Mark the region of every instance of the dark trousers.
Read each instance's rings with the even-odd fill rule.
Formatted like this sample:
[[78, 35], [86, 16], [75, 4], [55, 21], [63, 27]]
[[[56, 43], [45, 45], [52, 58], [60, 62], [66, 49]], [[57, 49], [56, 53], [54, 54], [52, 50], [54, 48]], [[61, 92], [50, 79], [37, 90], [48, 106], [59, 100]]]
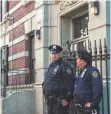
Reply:
[[47, 108], [48, 114], [68, 114], [68, 105], [67, 107], [59, 106], [58, 107], [57, 100], [53, 99], [49, 99], [47, 102]]
[[[77, 103], [79, 102], [75, 100], [77, 99], [73, 100], [73, 114], [100, 114], [100, 109], [99, 104], [92, 108], [88, 108], [84, 107], [86, 103], [80, 102], [82, 103]], [[93, 111], [93, 112], [92, 113], [92, 111]]]
[[[74, 110], [74, 114], [87, 114], [84, 112], [79, 111], [81, 110], [76, 109]], [[95, 113], [98, 114], [99, 114], [99, 112]], [[91, 113], [86, 113], [89, 114], [93, 114]]]
[[[74, 113], [72, 114], [93, 114], [95, 112], [91, 113], [93, 112], [86, 112], [82, 110], [81, 112], [81, 109], [80, 109], [76, 107], [74, 107]], [[95, 114], [98, 114], [99, 114], [100, 110], [99, 112], [99, 107], [97, 107], [93, 109], [92, 110], [96, 109], [97, 113], [96, 112]]]

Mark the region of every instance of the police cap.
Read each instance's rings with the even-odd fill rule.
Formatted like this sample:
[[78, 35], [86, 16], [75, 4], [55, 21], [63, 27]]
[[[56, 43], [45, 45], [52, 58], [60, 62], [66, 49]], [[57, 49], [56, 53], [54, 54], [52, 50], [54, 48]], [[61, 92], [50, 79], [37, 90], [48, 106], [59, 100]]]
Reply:
[[89, 64], [90, 62], [91, 64], [92, 59], [92, 55], [86, 50], [81, 49], [77, 51], [77, 57], [79, 57], [79, 58], [84, 60], [85, 62]]
[[55, 54], [62, 51], [63, 49], [61, 46], [54, 44], [50, 46], [49, 45], [49, 49], [51, 53], [51, 54]]

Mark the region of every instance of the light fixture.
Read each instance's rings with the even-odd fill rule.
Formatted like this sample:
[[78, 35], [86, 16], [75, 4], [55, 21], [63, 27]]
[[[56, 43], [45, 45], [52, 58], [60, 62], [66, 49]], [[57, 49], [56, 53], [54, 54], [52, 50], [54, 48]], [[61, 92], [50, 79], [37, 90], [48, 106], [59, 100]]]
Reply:
[[91, 13], [95, 15], [98, 15], [99, 13], [99, 1], [95, 0], [91, 2]]
[[35, 38], [40, 39], [41, 38], [40, 35], [40, 29], [36, 30], [35, 29], [35, 34], [34, 32]]

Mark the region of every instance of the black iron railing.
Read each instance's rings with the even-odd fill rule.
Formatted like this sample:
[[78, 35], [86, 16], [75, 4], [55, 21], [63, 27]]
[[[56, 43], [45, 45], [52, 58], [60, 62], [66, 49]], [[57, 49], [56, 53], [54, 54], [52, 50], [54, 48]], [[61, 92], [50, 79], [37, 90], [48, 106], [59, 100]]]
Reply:
[[[104, 90], [103, 91], [103, 95], [101, 105], [101, 114], [110, 114], [110, 104], [109, 100], [110, 102], [109, 93], [110, 95], [109, 91], [110, 73], [109, 75], [110, 68], [108, 67], [110, 63], [109, 60], [110, 62], [110, 53], [109, 55], [107, 46], [106, 42], [106, 39], [104, 39], [104, 44], [101, 43], [101, 39], [100, 39], [98, 44], [96, 40], [95, 40], [93, 44], [91, 41], [88, 41], [88, 45], [85, 41], [84, 47], [83, 45], [82, 50], [83, 48], [89, 51], [92, 55], [92, 65], [97, 67], [99, 70], [103, 80], [103, 86]], [[65, 46], [65, 50], [63, 52], [63, 58], [68, 61], [73, 65], [74, 70], [78, 71], [77, 70], [76, 61], [76, 54], [75, 54], [77, 50], [79, 47], [75, 49], [74, 47], [75, 43], [67, 41]], [[71, 108], [75, 108], [73, 106], [73, 104], [72, 105], [71, 103], [70, 114], [74, 114], [73, 110], [75, 110]]]
[[1, 86], [1, 95], [2, 97], [6, 97], [7, 95], [7, 93], [11, 93], [19, 91], [23, 91], [33, 89], [34, 88], [35, 80], [36, 71], [34, 70], [28, 71], [30, 70], [7, 70], [8, 74], [8, 78], [6, 79], [8, 79], [8, 83], [6, 84], [4, 84], [4, 79], [3, 82], [2, 80], [0, 84]]

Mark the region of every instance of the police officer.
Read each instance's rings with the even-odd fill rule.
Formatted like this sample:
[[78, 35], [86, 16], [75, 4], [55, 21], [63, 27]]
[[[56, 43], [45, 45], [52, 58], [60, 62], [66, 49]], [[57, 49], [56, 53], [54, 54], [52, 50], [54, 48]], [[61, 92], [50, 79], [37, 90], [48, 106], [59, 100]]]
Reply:
[[79, 68], [79, 72], [76, 74], [77, 76], [74, 89], [74, 101], [76, 114], [99, 114], [99, 104], [101, 100], [102, 96], [102, 78], [97, 68], [91, 65], [92, 57], [90, 53], [85, 50], [78, 50], [77, 53], [77, 62], [76, 60], [77, 65]]
[[69, 104], [73, 96], [73, 92], [74, 86], [73, 88], [74, 81], [74, 77], [73, 70], [70, 64], [69, 64], [62, 59], [62, 52], [63, 48], [58, 45], [54, 45], [56, 44], [49, 46], [50, 54], [51, 52], [51, 57], [52, 61], [45, 73], [45, 75], [43, 87], [43, 92], [45, 99], [46, 105], [47, 103], [48, 114], [68, 114], [68, 110]]

